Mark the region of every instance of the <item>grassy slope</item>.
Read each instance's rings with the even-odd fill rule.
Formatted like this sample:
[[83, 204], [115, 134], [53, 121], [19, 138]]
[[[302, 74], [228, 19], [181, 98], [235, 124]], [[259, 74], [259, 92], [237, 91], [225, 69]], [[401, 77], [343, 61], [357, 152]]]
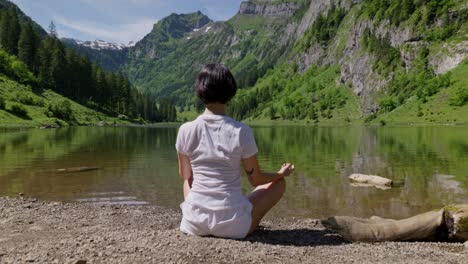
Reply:
[[[47, 111], [47, 106], [49, 103], [62, 101], [68, 99], [52, 91], [47, 90], [39, 94], [32, 92], [31, 88], [17, 83], [3, 76], [0, 76], [0, 97], [4, 98], [6, 102], [6, 106], [5, 109], [0, 109], [0, 126], [25, 126], [32, 127], [57, 124], [62, 126], [68, 123], [64, 121], [56, 118], [51, 118], [46, 115]], [[73, 112], [73, 116], [75, 120], [72, 124], [85, 125], [89, 125], [96, 124], [101, 121], [112, 122], [122, 122], [117, 119], [109, 117], [103, 114], [90, 109], [70, 100], [71, 104], [71, 108]], [[29, 118], [20, 117], [10, 112], [9, 110], [13, 104], [23, 105], [27, 110]], [[19, 102], [18, 97], [28, 97], [32, 98], [36, 105], [27, 105]]]
[[[468, 89], [468, 63], [464, 62], [450, 72], [451, 76], [451, 85], [429, 98], [426, 104], [415, 98], [411, 98], [408, 102], [392, 111], [392, 112], [381, 115], [371, 123], [378, 124], [383, 120], [388, 124], [401, 125], [413, 124], [417, 125], [436, 124], [449, 124], [468, 125], [468, 103], [460, 107], [450, 105], [450, 100], [458, 89]], [[419, 111], [424, 115], [418, 116]]]

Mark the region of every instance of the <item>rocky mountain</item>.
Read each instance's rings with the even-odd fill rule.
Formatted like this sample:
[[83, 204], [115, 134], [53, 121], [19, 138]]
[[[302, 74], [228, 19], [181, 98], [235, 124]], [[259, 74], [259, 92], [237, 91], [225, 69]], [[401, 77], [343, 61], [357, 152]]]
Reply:
[[102, 66], [104, 69], [112, 71], [118, 71], [127, 61], [127, 53], [129, 48], [133, 47], [134, 43], [129, 43], [129, 45], [117, 44], [98, 40], [94, 41], [81, 41], [73, 39], [66, 38], [62, 38], [61, 40], [65, 46], [74, 49], [77, 53], [81, 55], [85, 55], [92, 59], [94, 62]]
[[[380, 0], [256, 0], [243, 2], [235, 15], [226, 22], [214, 22], [200, 12], [183, 15], [173, 14], [155, 24], [153, 30], [133, 47], [118, 52], [123, 59], [113, 63], [112, 68], [123, 70], [140, 89], [153, 92], [157, 96], [168, 97], [182, 106], [193, 104], [192, 85], [197, 72], [204, 63], [223, 62], [232, 69], [242, 89], [232, 105], [236, 118], [271, 119], [302, 119], [324, 122], [339, 118], [341, 122], [382, 117], [392, 119], [393, 113], [403, 114], [412, 113], [411, 120], [439, 120], [448, 123], [457, 122], [451, 115], [467, 113], [468, 91], [460, 76], [465, 75], [468, 50], [467, 1], [443, 0], [394, 1]], [[442, 109], [437, 117], [432, 116], [434, 107]], [[451, 76], [445, 75], [449, 71], [455, 71]]]

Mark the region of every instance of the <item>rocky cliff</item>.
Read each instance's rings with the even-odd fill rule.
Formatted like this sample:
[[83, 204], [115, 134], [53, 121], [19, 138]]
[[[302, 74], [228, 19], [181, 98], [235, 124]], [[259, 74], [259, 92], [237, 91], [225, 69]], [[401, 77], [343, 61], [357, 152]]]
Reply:
[[301, 7], [297, 4], [288, 2], [276, 3], [276, 4], [271, 1], [265, 0], [263, 1], [255, 1], [257, 2], [250, 1], [242, 2], [239, 10], [239, 14], [248, 15], [271, 16], [276, 16], [289, 17], [293, 15]]

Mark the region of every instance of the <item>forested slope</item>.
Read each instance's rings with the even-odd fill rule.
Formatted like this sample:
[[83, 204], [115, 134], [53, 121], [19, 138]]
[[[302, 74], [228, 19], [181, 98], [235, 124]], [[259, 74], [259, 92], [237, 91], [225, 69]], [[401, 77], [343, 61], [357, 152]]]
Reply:
[[[85, 124], [107, 116], [124, 119], [137, 119], [141, 122], [148, 121], [176, 121], [175, 107], [167, 101], [157, 101], [155, 97], [134, 88], [124, 73], [107, 71], [97, 64], [91, 62], [88, 57], [79, 55], [72, 48], [66, 48], [59, 39], [53, 23], [47, 33], [9, 1], [0, 0], [0, 76], [2, 80], [0, 87], [2, 96], [0, 108], [7, 111], [9, 115], [3, 113], [2, 123], [12, 124], [16, 123], [39, 124], [44, 116], [62, 119], [58, 124]], [[70, 101], [74, 101], [91, 109], [100, 118], [89, 118], [89, 122], [78, 119], [79, 113], [75, 113]], [[52, 98], [63, 98], [59, 108]], [[30, 105], [45, 109], [40, 114], [36, 113], [39, 109], [32, 109]], [[56, 96], [45, 96], [48, 90], [53, 91]], [[59, 109], [63, 113], [55, 113], [54, 109]], [[20, 122], [17, 118], [24, 120]]]

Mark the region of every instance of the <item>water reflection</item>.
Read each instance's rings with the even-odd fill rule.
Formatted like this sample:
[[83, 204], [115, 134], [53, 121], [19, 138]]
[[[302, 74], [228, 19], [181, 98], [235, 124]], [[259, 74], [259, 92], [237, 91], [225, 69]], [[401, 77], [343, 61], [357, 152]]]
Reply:
[[[285, 161], [294, 161], [298, 172], [288, 180], [288, 190], [285, 198], [273, 213], [280, 216], [288, 215], [318, 217], [340, 214], [360, 216], [380, 215], [386, 217], [405, 217], [450, 203], [468, 201], [468, 128], [456, 127], [401, 128], [333, 127], [328, 128], [306, 127], [255, 127], [254, 132], [260, 152], [259, 158], [264, 169], [275, 170]], [[177, 175], [177, 163], [174, 145], [177, 131], [176, 127], [120, 127], [112, 128], [78, 127], [53, 130], [0, 130], [0, 195], [15, 195], [20, 192], [43, 199], [96, 203], [155, 204], [176, 208], [182, 199], [181, 182]], [[394, 180], [396, 187], [385, 191], [373, 188], [358, 188], [350, 186], [347, 177], [354, 172], [380, 175]], [[77, 173], [58, 173], [57, 169], [83, 166], [100, 168], [99, 170]], [[251, 190], [245, 177], [242, 184], [246, 192]]]

